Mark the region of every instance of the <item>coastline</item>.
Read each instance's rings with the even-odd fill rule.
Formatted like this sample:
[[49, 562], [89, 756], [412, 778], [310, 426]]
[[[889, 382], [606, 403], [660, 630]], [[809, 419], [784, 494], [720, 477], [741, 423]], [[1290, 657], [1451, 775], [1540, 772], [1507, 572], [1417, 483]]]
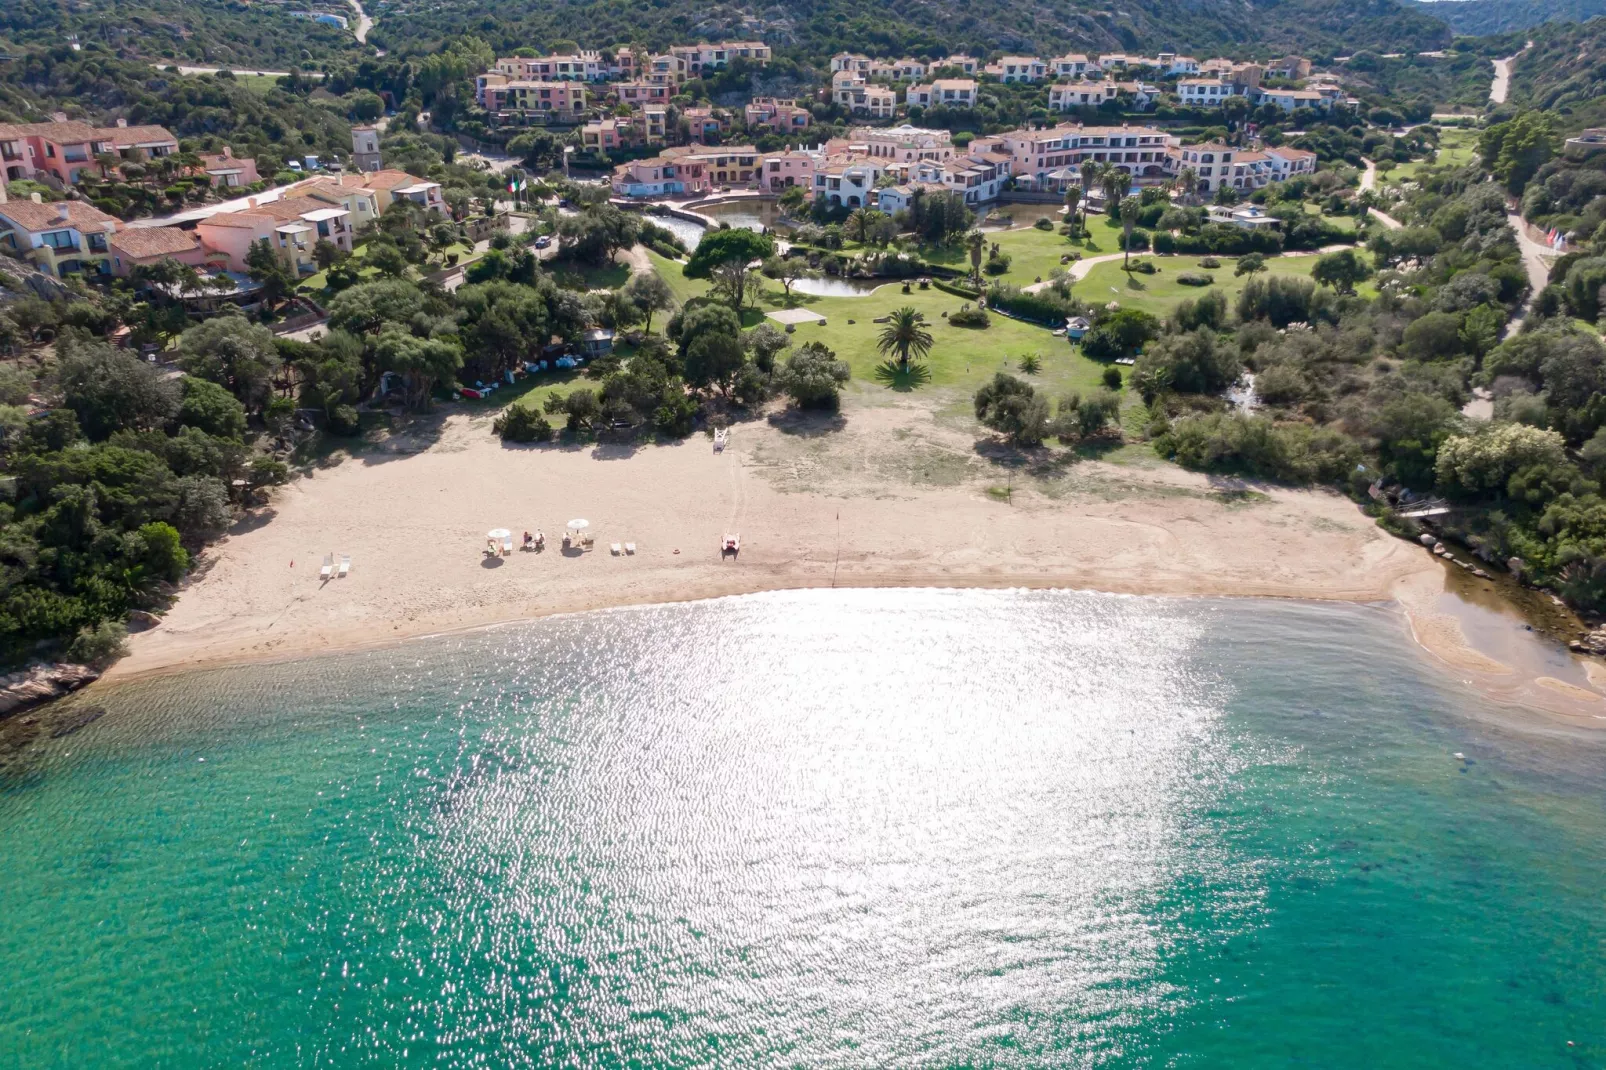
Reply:
[[[881, 587], [1077, 589], [1129, 595], [1268, 598], [1401, 604], [1417, 644], [1450, 668], [1521, 701], [1589, 722], [1588, 704], [1572, 686], [1512, 688], [1514, 672], [1478, 651], [1431, 602], [1443, 588], [1445, 567], [1419, 548], [1386, 534], [1346, 499], [1330, 492], [1244, 486], [1135, 457], [1123, 464], [1085, 460], [1047, 480], [1005, 472], [978, 457], [973, 437], [949, 427], [928, 409], [892, 405], [850, 410], [825, 434], [770, 420], [737, 425], [722, 455], [701, 435], [680, 444], [642, 447], [508, 447], [493, 438], [489, 417], [454, 412], [281, 489], [267, 517], [245, 521], [209, 554], [158, 628], [131, 637], [131, 651], [95, 687], [171, 673], [348, 651], [574, 612], [802, 588]], [[490, 527], [545, 531], [548, 550], [487, 561], [480, 552]], [[565, 517], [590, 518], [596, 549], [566, 557], [559, 547]], [[327, 552], [353, 556], [351, 575], [320, 583], [318, 565]], [[736, 560], [720, 558], [717, 541], [725, 532], [742, 533], [743, 550]], [[637, 543], [636, 555], [611, 555], [615, 541]]]

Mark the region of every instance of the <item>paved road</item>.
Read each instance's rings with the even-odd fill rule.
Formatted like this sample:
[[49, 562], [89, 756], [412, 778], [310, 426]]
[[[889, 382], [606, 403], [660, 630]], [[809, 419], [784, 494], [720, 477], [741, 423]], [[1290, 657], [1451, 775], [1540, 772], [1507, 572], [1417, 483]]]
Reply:
[[1490, 102], [1501, 104], [1507, 101], [1512, 68], [1516, 60], [1533, 45], [1530, 39], [1522, 50], [1510, 57], [1493, 61], [1494, 73], [1490, 91]]
[[360, 43], [366, 43], [368, 33], [374, 22], [367, 14], [359, 0], [347, 0], [357, 16], [357, 24], [354, 31], [356, 40]]

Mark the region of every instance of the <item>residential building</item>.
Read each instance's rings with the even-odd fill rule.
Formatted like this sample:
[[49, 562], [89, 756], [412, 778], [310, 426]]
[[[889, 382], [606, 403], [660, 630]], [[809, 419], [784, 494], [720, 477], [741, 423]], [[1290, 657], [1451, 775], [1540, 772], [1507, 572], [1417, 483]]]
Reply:
[[111, 268], [113, 275], [127, 278], [136, 268], [153, 266], [161, 261], [170, 259], [187, 266], [199, 268], [206, 264], [208, 252], [196, 231], [167, 226], [162, 227], [125, 228], [111, 235], [108, 240], [111, 256]]
[[835, 139], [827, 145], [827, 151], [835, 155], [842, 152], [866, 156], [889, 163], [909, 163], [922, 160], [948, 160], [955, 156], [951, 133], [946, 130], [918, 128], [906, 123], [890, 128], [859, 127], [850, 129], [845, 139]]
[[1564, 140], [1564, 153], [1574, 158], [1584, 158], [1606, 150], [1606, 128], [1586, 128], [1574, 136]]
[[942, 161], [930, 160], [919, 161], [908, 169], [912, 183], [938, 184], [945, 189], [962, 194], [967, 204], [975, 205], [995, 200], [1011, 174], [1010, 168], [1011, 158], [1005, 153], [979, 151]]
[[1331, 107], [1332, 100], [1315, 91], [1304, 90], [1260, 88], [1256, 91], [1253, 98], [1257, 104], [1273, 104], [1289, 114], [1298, 108], [1307, 108], [1315, 110], [1326, 110]]
[[875, 79], [884, 79], [892, 81], [917, 81], [926, 75], [928, 68], [926, 63], [912, 58], [905, 58], [894, 61], [872, 61], [868, 77]]
[[890, 215], [910, 208], [916, 197], [944, 191], [946, 187], [939, 182], [916, 181], [881, 187], [876, 192], [876, 208]]
[[1168, 53], [1159, 53], [1155, 65], [1163, 77], [1173, 77], [1197, 75], [1200, 71], [1200, 63], [1195, 57]]
[[906, 103], [911, 106], [930, 107], [938, 105], [961, 108], [973, 108], [977, 102], [978, 84], [971, 78], [939, 78], [928, 84], [911, 87], [906, 94]]
[[719, 145], [724, 133], [728, 132], [730, 125], [729, 115], [721, 109], [716, 109], [710, 106], [700, 106], [683, 108], [681, 115], [689, 139], [703, 145]]
[[513, 57], [496, 60], [490, 73], [500, 74], [509, 81], [551, 82], [556, 81], [573, 81], [598, 82], [607, 80], [610, 75], [610, 62], [595, 50], [581, 50], [578, 54], [558, 55], [531, 58]]
[[874, 62], [871, 58], [863, 54], [843, 52], [835, 55], [831, 58], [831, 69], [832, 73], [848, 72], [868, 77]]
[[739, 58], [748, 60], [759, 65], [767, 65], [771, 57], [771, 50], [767, 45], [757, 41], [671, 46], [668, 54], [682, 58], [685, 63], [687, 72], [693, 77], [724, 68], [733, 60]]
[[1267, 214], [1259, 205], [1250, 204], [1234, 207], [1212, 205], [1207, 208], [1207, 217], [1209, 222], [1229, 225], [1248, 230], [1276, 230], [1281, 224], [1280, 220]]
[[576, 123], [583, 119], [586, 111], [587, 92], [582, 84], [571, 81], [510, 81], [504, 75], [487, 73], [477, 78], [477, 95], [485, 109], [499, 116], [520, 116], [539, 117], [547, 121]]
[[1314, 173], [1317, 160], [1316, 153], [1282, 145], [1261, 150], [1267, 158], [1272, 181], [1283, 181], [1296, 177]]
[[[306, 185], [325, 184], [350, 189], [366, 190], [372, 193], [376, 210], [382, 213], [397, 199], [406, 199], [426, 210], [433, 210], [445, 215], [449, 213], [439, 183], [416, 177], [406, 172], [392, 169], [385, 169], [376, 172], [361, 174], [349, 174], [312, 180]], [[354, 211], [359, 226], [362, 222], [361, 212]], [[299, 192], [303, 188], [299, 185], [291, 188]]]
[[711, 189], [703, 163], [695, 158], [673, 158], [661, 156], [620, 165], [615, 170], [611, 185], [615, 193], [629, 197], [650, 197], [707, 194]]
[[760, 184], [761, 188], [776, 193], [795, 186], [801, 187], [812, 192], [815, 185], [815, 173], [826, 157], [820, 152], [808, 150], [793, 150], [782, 154], [766, 156], [763, 161], [763, 177]]
[[322, 176], [293, 185], [284, 191], [285, 196], [309, 196], [327, 204], [342, 207], [348, 212], [348, 224], [354, 232], [377, 219], [381, 211], [380, 191], [358, 184], [368, 175], [356, 174], [337, 179], [333, 176]]
[[977, 58], [962, 54], [954, 54], [932, 64], [932, 70], [955, 69], [970, 77], [980, 73], [983, 65]]
[[671, 87], [667, 85], [633, 81], [619, 83], [611, 87], [611, 93], [619, 104], [633, 107], [646, 104], [662, 104], [667, 105], [672, 93]]
[[358, 126], [352, 128], [354, 166], [358, 172], [370, 172], [379, 171], [382, 167], [382, 158], [379, 146], [379, 134], [377, 128], [369, 126]]
[[590, 119], [581, 129], [581, 146], [584, 151], [595, 154], [603, 154], [625, 148], [630, 148], [646, 140], [631, 118]]
[[647, 66], [647, 80], [656, 84], [676, 86], [687, 80], [689, 67], [686, 60], [683, 56], [672, 54], [650, 56]]
[[1182, 105], [1192, 107], [1219, 108], [1227, 98], [1238, 95], [1234, 86], [1214, 78], [1195, 78], [1180, 80], [1176, 89]]
[[1080, 78], [1090, 70], [1090, 62], [1087, 54], [1071, 53], [1056, 57], [1049, 61], [1049, 71], [1057, 78]]
[[104, 165], [114, 167], [122, 163], [139, 163], [174, 154], [178, 151], [178, 143], [172, 134], [161, 126], [128, 126], [125, 120], [112, 127], [98, 127], [62, 118], [51, 122], [24, 124], [0, 124], [0, 156], [5, 164], [7, 179], [50, 177], [60, 184], [73, 184], [85, 170], [98, 173]]
[[832, 97], [835, 103], [855, 114], [872, 118], [891, 119], [896, 115], [897, 95], [894, 90], [868, 84], [862, 75], [849, 71], [840, 71], [833, 75]]
[[1083, 107], [1098, 107], [1108, 101], [1116, 100], [1119, 95], [1117, 83], [1111, 80], [1099, 81], [1058, 82], [1050, 87], [1049, 110], [1061, 112]]
[[1215, 142], [1209, 142], [1181, 147], [1177, 152], [1177, 168], [1192, 168], [1197, 180], [1197, 193], [1212, 194], [1227, 186], [1248, 192], [1265, 187], [1272, 179], [1274, 169], [1267, 154], [1256, 151], [1243, 149]]
[[815, 195], [835, 204], [851, 208], [864, 207], [876, 203], [874, 193], [877, 182], [887, 170], [879, 160], [842, 156], [829, 158], [816, 170], [814, 190]]
[[60, 277], [76, 274], [111, 274], [109, 239], [121, 225], [117, 219], [82, 201], [63, 201], [47, 203], [30, 199], [0, 203], [0, 247], [26, 261], [44, 274]]
[[1310, 60], [1296, 55], [1290, 55], [1270, 62], [1267, 66], [1266, 71], [1267, 75], [1271, 77], [1295, 81], [1300, 81], [1310, 77], [1312, 65]]
[[984, 73], [991, 75], [1006, 83], [1018, 82], [1033, 83], [1041, 80], [1047, 76], [1048, 65], [1038, 57], [1014, 56], [1004, 56], [994, 63], [986, 65]]
[[214, 155], [206, 154], [201, 155], [201, 168], [210, 177], [213, 188], [233, 189], [251, 185], [260, 180], [254, 159], [234, 157], [231, 147], [225, 146], [221, 154]]
[[[196, 232], [206, 249], [222, 257], [230, 270], [244, 272], [251, 247], [264, 240], [280, 254], [290, 268], [300, 274], [311, 274], [319, 270], [312, 252], [318, 241], [327, 241], [348, 253], [352, 250], [354, 230], [349, 210], [319, 197], [300, 194], [269, 201], [250, 200], [245, 211], [213, 214], [197, 223]], [[361, 179], [373, 176], [347, 176]]]
[[1139, 126], [1085, 126], [1078, 124], [1065, 124], [1044, 130], [1019, 130], [972, 142], [970, 149], [993, 142], [1011, 158], [1011, 172], [1018, 179], [1025, 179], [1027, 185], [1046, 183], [1050, 174], [1092, 160], [1102, 164], [1113, 164], [1137, 178], [1161, 178], [1171, 173], [1167, 135], [1161, 130]]
[[745, 124], [750, 129], [765, 127], [779, 133], [804, 129], [811, 125], [812, 116], [808, 108], [799, 105], [795, 99], [783, 99], [768, 97], [752, 99], [745, 107]]

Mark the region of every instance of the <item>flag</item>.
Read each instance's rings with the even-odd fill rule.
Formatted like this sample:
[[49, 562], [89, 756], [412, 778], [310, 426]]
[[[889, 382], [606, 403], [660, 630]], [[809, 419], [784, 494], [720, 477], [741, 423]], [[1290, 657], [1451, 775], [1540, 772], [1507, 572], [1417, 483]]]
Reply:
[[521, 177], [509, 178], [507, 185], [508, 192], [515, 194], [522, 192], [526, 185], [526, 180]]

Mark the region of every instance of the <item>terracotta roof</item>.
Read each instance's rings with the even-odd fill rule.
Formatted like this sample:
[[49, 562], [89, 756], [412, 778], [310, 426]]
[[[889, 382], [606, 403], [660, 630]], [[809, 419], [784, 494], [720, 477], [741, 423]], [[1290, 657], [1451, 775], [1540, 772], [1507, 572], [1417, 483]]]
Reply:
[[176, 227], [151, 227], [124, 230], [108, 239], [111, 247], [125, 256], [135, 259], [178, 255], [200, 249], [200, 240], [194, 232], [182, 230]]
[[[116, 218], [84, 202], [78, 201], [67, 201], [37, 204], [30, 200], [11, 202], [0, 205], [0, 216], [17, 226], [32, 232], [41, 232], [69, 227], [80, 229], [106, 223], [118, 223]], [[59, 214], [62, 209], [66, 209], [67, 217], [64, 221]]]
[[131, 126], [124, 127], [97, 128], [94, 132], [97, 140], [109, 141], [120, 147], [156, 142], [165, 143], [176, 143], [176, 138], [164, 127], [153, 125]]
[[389, 190], [400, 186], [417, 184], [430, 181], [412, 175], [406, 172], [392, 169], [385, 169], [378, 171], [341, 176], [340, 185], [351, 187], [360, 187], [378, 190]]
[[256, 229], [271, 228], [280, 221], [275, 217], [256, 210], [248, 210], [240, 212], [216, 214], [199, 221], [198, 226], [220, 226], [241, 229]]

